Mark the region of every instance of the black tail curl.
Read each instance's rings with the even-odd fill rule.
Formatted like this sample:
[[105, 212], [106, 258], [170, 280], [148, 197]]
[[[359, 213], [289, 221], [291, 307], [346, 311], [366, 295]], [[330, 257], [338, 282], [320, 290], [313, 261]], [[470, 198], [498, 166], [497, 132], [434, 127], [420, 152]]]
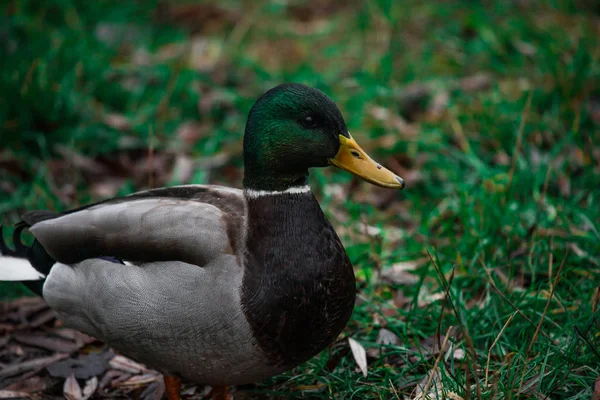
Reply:
[[[31, 247], [26, 246], [21, 240], [21, 235], [24, 229], [28, 228], [27, 223], [21, 222], [17, 224], [13, 234], [13, 242], [14, 250], [9, 248], [4, 239], [3, 228], [0, 224], [0, 254], [4, 256], [26, 259], [30, 262], [33, 267], [46, 277], [50, 271], [51, 267], [55, 264], [55, 260], [50, 256], [39, 242], [36, 239]], [[22, 283], [37, 295], [42, 296], [42, 290], [45, 279], [38, 281], [23, 281]]]

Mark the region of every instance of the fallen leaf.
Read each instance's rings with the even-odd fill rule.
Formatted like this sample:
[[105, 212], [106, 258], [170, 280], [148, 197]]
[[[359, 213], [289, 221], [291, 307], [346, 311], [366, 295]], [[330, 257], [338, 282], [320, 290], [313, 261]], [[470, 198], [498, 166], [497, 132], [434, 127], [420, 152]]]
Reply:
[[405, 295], [404, 291], [400, 289], [400, 290], [397, 291], [393, 301], [394, 306], [398, 308], [402, 308], [406, 305], [410, 303], [412, 300], [412, 298]]
[[39, 358], [22, 362], [17, 364], [14, 364], [0, 370], [0, 378], [3, 378], [16, 375], [23, 372], [28, 371], [32, 371], [39, 370], [45, 367], [63, 359], [68, 357], [68, 354], [63, 353], [59, 353], [52, 356]]
[[444, 398], [440, 371], [437, 367], [430, 370], [416, 386], [412, 397], [409, 398], [412, 400], [421, 400], [440, 399]]
[[131, 129], [131, 123], [129, 119], [121, 114], [113, 113], [109, 113], [103, 116], [102, 122], [108, 126], [120, 131], [126, 131]]
[[[147, 386], [144, 390], [140, 395], [141, 400], [162, 400], [165, 392], [165, 388], [163, 380], [159, 380], [154, 382]], [[194, 386], [192, 393], [181, 392], [181, 396], [193, 396], [196, 388]]]
[[199, 123], [195, 121], [187, 121], [179, 125], [176, 132], [176, 136], [182, 143], [186, 148], [193, 146], [198, 140], [205, 136], [209, 133], [207, 130], [208, 127]]
[[71, 374], [65, 381], [63, 388], [63, 393], [64, 397], [68, 400], [83, 400], [83, 395], [80, 387], [76, 379], [74, 374]]
[[135, 374], [139, 373], [143, 371], [148, 371], [148, 369], [142, 364], [136, 362], [130, 359], [120, 355], [116, 355], [108, 362], [111, 368], [130, 373]]
[[46, 388], [46, 384], [42, 378], [38, 376], [33, 376], [33, 377], [23, 380], [14, 383], [4, 388], [5, 390], [19, 392], [35, 393], [43, 390]]
[[105, 374], [100, 381], [99, 386], [99, 390], [103, 391], [105, 387], [112, 386], [113, 381], [123, 381], [129, 378], [131, 374], [123, 373], [122, 371], [114, 370], [108, 370]]
[[25, 351], [24, 351], [22, 346], [10, 343], [7, 347], [7, 352], [18, 356], [23, 356], [25, 355]]
[[8, 302], [4, 302], [0, 303], [0, 320], [5, 321], [7, 320], [7, 318], [12, 311], [18, 311], [22, 313], [29, 313], [36, 310], [38, 311], [46, 307], [48, 307], [46, 303], [43, 299], [36, 297], [25, 297]]
[[194, 163], [191, 157], [185, 154], [178, 154], [176, 157], [171, 176], [169, 180], [175, 184], [179, 185], [182, 184], [188, 184], [191, 180], [193, 176], [194, 170]]
[[221, 58], [221, 54], [223, 49], [223, 40], [219, 38], [213, 38], [202, 35], [194, 35], [189, 42], [189, 50], [187, 51], [188, 61], [189, 65], [196, 70], [208, 72], [214, 69]]
[[600, 376], [598, 377], [597, 377], [595, 382], [594, 385], [593, 400], [600, 400]]
[[388, 329], [382, 328], [379, 332], [376, 341], [377, 344], [386, 345], [396, 345], [399, 343], [399, 339], [397, 335]]
[[[400, 342], [398, 336], [394, 333], [384, 328], [381, 328], [376, 339], [376, 343], [383, 346], [392, 345], [396, 345]], [[379, 359], [383, 353], [387, 349], [382, 349], [380, 345], [379, 347], [372, 347], [367, 350], [367, 355], [372, 358]]]
[[477, 74], [472, 76], [466, 77], [461, 79], [459, 85], [462, 90], [467, 92], [471, 92], [483, 90], [487, 89], [491, 87], [493, 81], [492, 81], [491, 77], [485, 74]]
[[91, 173], [97, 175], [104, 175], [108, 173], [107, 169], [102, 164], [90, 157], [84, 155], [78, 152], [73, 148], [62, 145], [57, 145], [53, 148], [57, 153], [73, 167], [84, 172]]
[[456, 360], [463, 360], [465, 357], [465, 352], [463, 349], [459, 348], [459, 349], [454, 350], [453, 354], [453, 358]]
[[439, 292], [431, 294], [423, 285], [418, 295], [418, 307], [421, 308], [426, 306], [437, 301], [442, 300], [446, 297], [444, 292]]
[[145, 374], [141, 375], [136, 375], [124, 381], [114, 385], [118, 387], [131, 386], [138, 386], [143, 385], [154, 382], [159, 380], [159, 376], [155, 374]]
[[193, 33], [204, 33], [220, 31], [226, 26], [230, 26], [238, 22], [243, 15], [237, 10], [233, 10], [216, 4], [178, 4], [177, 2], [161, 1], [157, 4], [156, 13], [156, 17], [159, 21], [177, 25], [189, 30]]
[[414, 271], [426, 262], [423, 258], [418, 260], [412, 260], [396, 263], [387, 268], [383, 268], [381, 274], [381, 278], [391, 283], [411, 285], [419, 281], [419, 277], [413, 274], [412, 271]]
[[66, 353], [72, 353], [81, 347], [74, 342], [39, 333], [17, 333], [12, 336], [15, 340], [23, 344], [29, 345], [45, 349], [55, 352]]
[[83, 345], [92, 343], [96, 341], [97, 339], [93, 337], [76, 330], [68, 328], [61, 328], [52, 332], [56, 335], [66, 339], [73, 340], [79, 345]]
[[102, 181], [96, 181], [90, 184], [90, 191], [94, 197], [99, 198], [108, 198], [115, 197], [123, 186], [126, 181], [126, 179], [112, 177], [108, 178]]
[[43, 312], [34, 318], [28, 325], [28, 327], [32, 327], [33, 328], [38, 327], [47, 323], [55, 319], [56, 319], [56, 315], [54, 311], [49, 309], [47, 311]]
[[26, 398], [31, 398], [31, 397], [29, 393], [21, 392], [6, 390], [0, 390], [0, 399], [5, 399]]
[[98, 378], [94, 376], [91, 379], [87, 380], [82, 392], [83, 398], [83, 400], [86, 400], [90, 398], [95, 392], [98, 387]]
[[352, 338], [348, 338], [348, 340], [354, 359], [362, 373], [364, 377], [367, 377], [367, 362], [366, 351], [362, 345]]
[[[392, 112], [388, 109], [380, 106], [371, 106], [368, 111], [372, 118], [383, 123], [386, 128], [396, 130], [405, 137], [416, 137], [419, 132], [418, 128], [404, 119], [403, 117]], [[395, 144], [398, 140], [397, 136], [390, 144]]]
[[[537, 374], [532, 377], [524, 382], [519, 389], [515, 389], [515, 392], [521, 395], [532, 395], [540, 394], [540, 385], [543, 378], [549, 374], [549, 372], [545, 372], [544, 374]], [[538, 398], [546, 398], [544, 395]]]
[[447, 91], [443, 91], [436, 94], [431, 101], [428, 107], [427, 111], [428, 117], [434, 120], [440, 119], [444, 114], [448, 106], [450, 100], [450, 96]]

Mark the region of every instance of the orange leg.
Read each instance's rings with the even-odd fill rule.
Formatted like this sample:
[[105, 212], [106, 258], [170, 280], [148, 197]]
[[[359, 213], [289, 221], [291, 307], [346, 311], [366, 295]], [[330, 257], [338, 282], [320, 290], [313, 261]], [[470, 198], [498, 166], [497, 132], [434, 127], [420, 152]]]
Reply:
[[227, 387], [225, 386], [213, 386], [211, 392], [211, 399], [214, 400], [232, 400], [233, 398], [228, 392]]
[[180, 400], [181, 379], [175, 376], [169, 376], [165, 375], [164, 380], [165, 388], [168, 400]]

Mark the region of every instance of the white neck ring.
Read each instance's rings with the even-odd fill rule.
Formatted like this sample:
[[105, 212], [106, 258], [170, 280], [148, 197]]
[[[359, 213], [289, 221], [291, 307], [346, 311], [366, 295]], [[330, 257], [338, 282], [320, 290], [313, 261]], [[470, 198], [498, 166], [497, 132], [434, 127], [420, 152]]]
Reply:
[[256, 189], [245, 189], [244, 192], [247, 198], [252, 198], [252, 199], [266, 196], [270, 196], [292, 194], [306, 194], [312, 192], [309, 185], [304, 186], [299, 186], [291, 187], [287, 189], [280, 191], [254, 190]]

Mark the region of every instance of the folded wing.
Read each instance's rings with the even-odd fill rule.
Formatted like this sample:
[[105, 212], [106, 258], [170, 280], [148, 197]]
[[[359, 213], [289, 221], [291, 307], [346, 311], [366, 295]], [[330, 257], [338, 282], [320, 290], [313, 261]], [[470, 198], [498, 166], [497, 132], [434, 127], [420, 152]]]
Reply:
[[[31, 232], [53, 258], [62, 263], [71, 264], [95, 257], [110, 256], [133, 262], [169, 261], [173, 259], [202, 267], [223, 253], [236, 254], [243, 229], [245, 210], [245, 203], [241, 191], [218, 187], [197, 185], [156, 189], [110, 200], [70, 212], [65, 215], [35, 223], [29, 228]], [[28, 219], [26, 214], [23, 219]]]

